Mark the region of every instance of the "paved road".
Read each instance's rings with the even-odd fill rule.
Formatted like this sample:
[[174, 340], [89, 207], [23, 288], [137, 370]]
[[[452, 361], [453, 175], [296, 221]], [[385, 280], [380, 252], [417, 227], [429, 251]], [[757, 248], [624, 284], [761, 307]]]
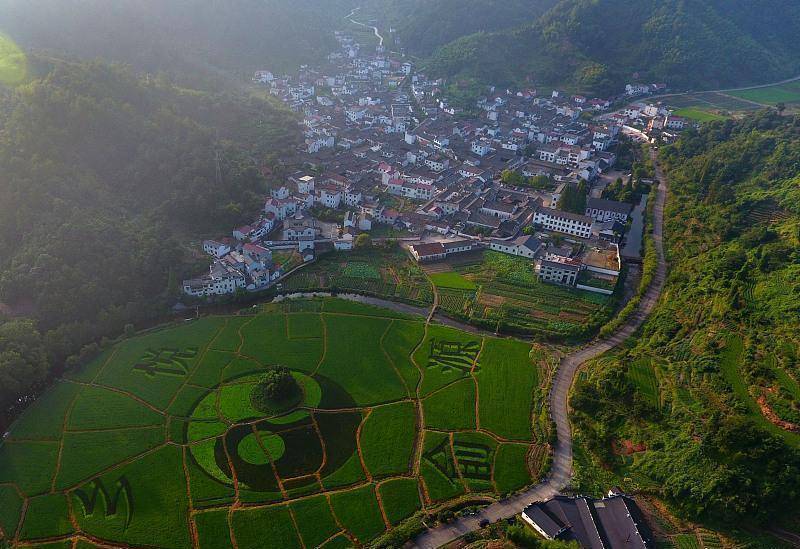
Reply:
[[549, 399], [551, 412], [557, 431], [557, 442], [554, 449], [551, 471], [545, 481], [520, 494], [490, 505], [475, 516], [461, 518], [452, 523], [429, 530], [417, 537], [411, 545], [421, 548], [436, 548], [448, 543], [472, 531], [479, 529], [479, 523], [486, 518], [491, 522], [511, 517], [519, 513], [532, 502], [549, 498], [557, 494], [569, 485], [571, 479], [573, 453], [571, 427], [568, 415], [568, 395], [576, 374], [581, 364], [610, 350], [625, 341], [639, 328], [656, 305], [665, 284], [667, 268], [663, 247], [663, 220], [667, 192], [666, 181], [660, 166], [656, 163], [656, 176], [659, 183], [654, 211], [653, 235], [658, 256], [657, 272], [638, 309], [618, 331], [608, 339], [597, 341], [563, 359], [555, 376]]

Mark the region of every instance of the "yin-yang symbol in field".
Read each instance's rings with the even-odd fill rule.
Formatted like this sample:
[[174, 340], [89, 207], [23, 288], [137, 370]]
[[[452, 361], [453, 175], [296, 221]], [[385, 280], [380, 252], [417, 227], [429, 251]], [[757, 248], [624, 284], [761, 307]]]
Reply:
[[280, 482], [290, 481], [292, 488], [301, 488], [333, 473], [343, 466], [355, 453], [357, 432], [361, 417], [351, 396], [337, 384], [324, 376], [310, 376], [293, 370], [292, 374], [303, 393], [296, 403], [271, 415], [255, 410], [250, 401], [250, 395], [262, 374], [250, 374], [227, 381], [203, 397], [194, 407], [186, 436], [193, 459], [209, 476], [224, 484], [232, 484], [235, 477], [240, 486], [258, 492], [279, 492]]

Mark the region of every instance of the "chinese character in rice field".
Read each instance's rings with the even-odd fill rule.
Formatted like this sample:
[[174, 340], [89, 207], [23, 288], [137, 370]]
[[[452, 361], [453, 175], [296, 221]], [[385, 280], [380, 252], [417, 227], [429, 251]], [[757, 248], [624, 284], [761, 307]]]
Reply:
[[476, 341], [472, 341], [464, 343], [447, 341], [440, 341], [433, 339], [431, 345], [428, 368], [440, 366], [444, 371], [459, 370], [466, 373], [471, 371], [476, 358], [480, 349], [480, 344]]
[[107, 520], [118, 517], [120, 510], [120, 503], [124, 503], [125, 513], [124, 529], [128, 528], [133, 517], [134, 506], [131, 487], [127, 479], [123, 476], [115, 482], [113, 497], [106, 487], [101, 479], [96, 479], [87, 484], [84, 488], [75, 491], [74, 493], [78, 500], [84, 516], [89, 517], [94, 516], [98, 503], [102, 504], [104, 516]]
[[457, 479], [457, 473], [453, 461], [451, 457], [449, 439], [445, 437], [438, 445], [432, 448], [424, 454], [424, 458], [429, 462], [446, 477], [452, 480]]
[[152, 377], [158, 374], [177, 376], [184, 376], [188, 374], [189, 365], [190, 361], [196, 357], [198, 352], [198, 348], [188, 348], [183, 350], [163, 348], [158, 350], [147, 350], [141, 360], [134, 366], [134, 370], [144, 372], [147, 376]]
[[478, 480], [491, 480], [492, 450], [488, 447], [484, 445], [461, 442], [455, 442], [454, 447], [455, 456], [463, 477]]

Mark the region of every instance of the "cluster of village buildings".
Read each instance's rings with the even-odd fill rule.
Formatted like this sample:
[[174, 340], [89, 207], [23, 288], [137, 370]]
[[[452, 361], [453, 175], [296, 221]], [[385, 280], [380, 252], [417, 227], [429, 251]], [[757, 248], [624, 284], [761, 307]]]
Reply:
[[[208, 296], [268, 288], [287, 273], [287, 265], [274, 261], [274, 252], [293, 250], [306, 262], [329, 250], [351, 250], [359, 233], [407, 235], [409, 253], [420, 263], [480, 249], [490, 249], [531, 259], [542, 280], [591, 289], [591, 280], [602, 280], [593, 290], [608, 294], [621, 269], [618, 245], [633, 205], [590, 197], [585, 213], [575, 214], [555, 208], [564, 189], [585, 180], [590, 185], [615, 165], [614, 146], [628, 116], [587, 117], [583, 113], [602, 114], [610, 109], [610, 100], [568, 95], [557, 91], [542, 95], [534, 89], [493, 91], [479, 100], [470, 114], [456, 109], [443, 97], [443, 81], [428, 79], [401, 56], [362, 47], [348, 35], [337, 32], [338, 50], [329, 55], [325, 67], [303, 67], [292, 77], [258, 71], [254, 79], [301, 116], [304, 138], [300, 155], [304, 170], [271, 185], [260, 216], [249, 225], [234, 229], [231, 237], [203, 243], [204, 250], [213, 258], [209, 273], [183, 283], [183, 291], [190, 296]], [[523, 176], [513, 181], [546, 181], [546, 185], [504, 185], [502, 175], [508, 171]]]
[[521, 516], [524, 522], [529, 525], [545, 539], [576, 543], [581, 547], [596, 549], [616, 548], [637, 549], [646, 549], [654, 546], [653, 535], [636, 501], [618, 488], [611, 488], [605, 497], [598, 499], [580, 496], [576, 497], [556, 496], [544, 501], [534, 503], [525, 508]]
[[610, 115], [614, 122], [621, 125], [627, 129], [632, 129], [654, 143], [662, 141], [668, 143], [674, 142], [682, 131], [692, 125], [686, 118], [673, 114], [674, 111], [662, 103], [657, 103], [637, 101]]

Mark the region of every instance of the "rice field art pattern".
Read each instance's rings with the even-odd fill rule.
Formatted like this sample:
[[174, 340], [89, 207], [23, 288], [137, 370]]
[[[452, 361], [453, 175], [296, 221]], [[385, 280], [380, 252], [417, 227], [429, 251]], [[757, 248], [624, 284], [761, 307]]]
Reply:
[[[540, 375], [529, 344], [470, 334], [382, 309], [334, 299], [274, 303], [236, 315], [209, 317], [144, 333], [111, 345], [92, 361], [55, 383], [23, 413], [0, 444], [0, 544], [16, 547], [63, 546], [107, 546], [177, 548], [292, 548], [365, 546], [418, 511], [434, 512], [459, 497], [496, 496], [530, 485], [546, 452], [546, 440], [538, 440], [531, 420], [540, 404]], [[278, 365], [287, 369], [300, 391], [282, 406], [255, 408], [250, 397], [264, 371]]]

